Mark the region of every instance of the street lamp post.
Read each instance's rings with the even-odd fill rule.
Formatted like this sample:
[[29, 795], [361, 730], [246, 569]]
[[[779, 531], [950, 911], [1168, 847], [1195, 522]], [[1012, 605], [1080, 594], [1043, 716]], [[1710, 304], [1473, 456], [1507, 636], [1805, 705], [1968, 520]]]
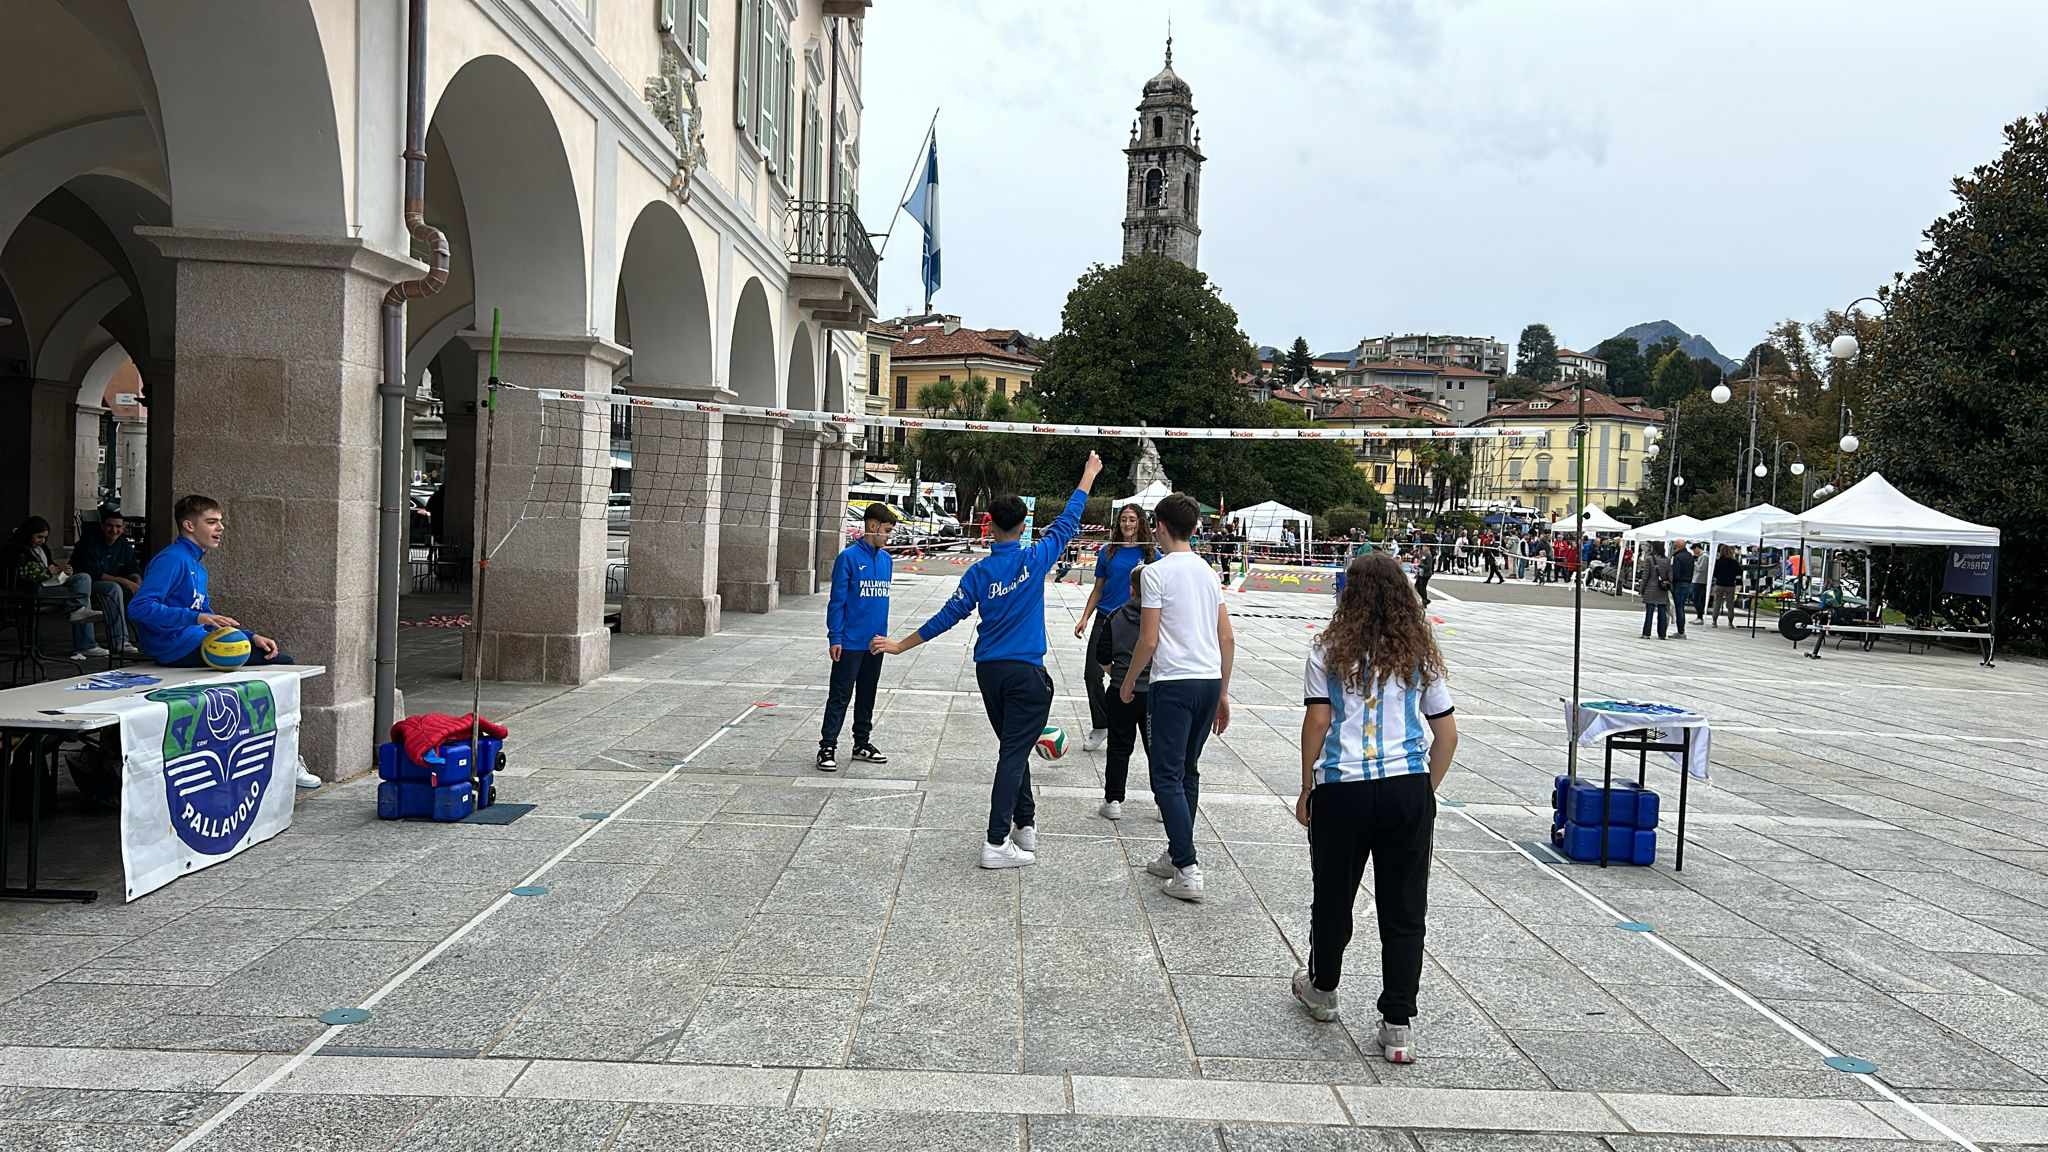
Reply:
[[[1860, 440], [1853, 432], [1853, 410], [1848, 403], [1848, 391], [1845, 379], [1845, 386], [1838, 402], [1838, 437], [1837, 446], [1840, 452], [1836, 460], [1835, 481], [1838, 485], [1842, 478], [1841, 471], [1842, 457], [1854, 454], [1860, 447]], [[1860, 353], [1860, 343], [1852, 331], [1845, 331], [1832, 340], [1829, 349], [1829, 356], [1844, 367]], [[1884, 302], [1876, 297], [1866, 296], [1851, 301], [1843, 310], [1845, 320], [1852, 329], [1857, 304], [1868, 302], [1884, 309]], [[1824, 390], [1829, 386], [1825, 381], [1822, 386]]]
[[[1746, 481], [1743, 475], [1743, 466], [1751, 455], [1760, 454], [1756, 443], [1762, 346], [1751, 355], [1752, 370], [1749, 378], [1749, 424], [1748, 445], [1739, 459], [1735, 479], [1736, 491], [1743, 507], [1749, 507], [1753, 497], [1753, 485]], [[1732, 390], [1724, 383], [1715, 386], [1710, 395], [1715, 404], [1726, 404], [1733, 396]], [[1759, 478], [1764, 474], [1761, 464], [1755, 475]]]
[[[1807, 470], [1803, 457], [1803, 451], [1797, 443], [1791, 440], [1781, 439], [1774, 444], [1773, 449], [1771, 503], [1775, 505], [1777, 497], [1777, 476], [1782, 460], [1783, 447], [1792, 446], [1795, 453], [1795, 460], [1791, 467], [1792, 475], [1803, 478]], [[1802, 480], [1802, 512], [1804, 509], [1804, 494], [1805, 484]]]
[[1671, 459], [1667, 467], [1667, 476], [1664, 493], [1663, 518], [1669, 518], [1675, 478], [1679, 479], [1678, 486], [1682, 486], [1682, 478], [1676, 478], [1680, 462], [1680, 445], [1678, 435], [1681, 402], [1674, 401], [1671, 411], [1666, 419], [1666, 428], [1651, 428], [1646, 434], [1650, 440], [1644, 450], [1647, 458], [1655, 460], [1662, 452], [1661, 440], [1669, 439], [1671, 446]]

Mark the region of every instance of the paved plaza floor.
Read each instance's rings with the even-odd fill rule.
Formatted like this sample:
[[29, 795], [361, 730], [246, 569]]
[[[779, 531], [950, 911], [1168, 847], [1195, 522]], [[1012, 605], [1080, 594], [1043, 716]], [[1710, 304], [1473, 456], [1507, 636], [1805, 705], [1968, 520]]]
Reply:
[[[822, 598], [805, 598], [700, 641], [617, 637], [614, 674], [577, 689], [489, 685], [485, 701], [515, 731], [500, 799], [539, 806], [507, 827], [378, 822], [368, 779], [306, 795], [287, 834], [124, 906], [108, 821], [66, 817], [45, 882], [99, 882], [109, 896], [95, 906], [0, 904], [0, 1149], [95, 1149], [727, 1149], [1334, 1150], [1389, 1152], [1850, 1152], [2048, 1144], [2048, 803], [2042, 799], [2048, 668], [2012, 659], [1989, 671], [1961, 652], [1844, 651], [1810, 662], [1774, 636], [1695, 626], [1688, 641], [1641, 641], [1633, 612], [1587, 611], [1583, 692], [1689, 704], [1714, 719], [1713, 781], [1692, 791], [1686, 870], [1674, 873], [1668, 826], [1653, 869], [1562, 866], [1543, 852], [1552, 777], [1566, 765], [1561, 700], [1570, 690], [1571, 614], [1548, 597], [1440, 578], [1434, 614], [1452, 672], [1462, 739], [1437, 823], [1416, 1064], [1386, 1065], [1370, 1046], [1378, 947], [1364, 900], [1337, 1023], [1314, 1024], [1290, 1000], [1287, 980], [1306, 954], [1309, 883], [1304, 833], [1293, 823], [1302, 658], [1329, 598], [1289, 591], [1232, 594], [1239, 640], [1232, 729], [1205, 755], [1199, 843], [1208, 896], [1199, 906], [1166, 899], [1141, 867], [1164, 843], [1137, 764], [1124, 821], [1097, 817], [1102, 756], [1079, 749], [1086, 721], [1073, 584], [1051, 590], [1055, 715], [1075, 736], [1065, 760], [1033, 763], [1041, 833], [1037, 865], [998, 873], [975, 868], [993, 758], [963, 628], [885, 666], [877, 736], [891, 763], [812, 770], [825, 678]], [[936, 574], [898, 580], [896, 632], [938, 607], [952, 579]], [[415, 679], [409, 708], [467, 710], [463, 685]], [[1674, 813], [1676, 775], [1658, 764], [1651, 775]], [[368, 1008], [362, 1023], [323, 1025], [335, 1008]], [[1829, 1055], [1870, 1061], [1873, 1075], [1831, 1069]]]

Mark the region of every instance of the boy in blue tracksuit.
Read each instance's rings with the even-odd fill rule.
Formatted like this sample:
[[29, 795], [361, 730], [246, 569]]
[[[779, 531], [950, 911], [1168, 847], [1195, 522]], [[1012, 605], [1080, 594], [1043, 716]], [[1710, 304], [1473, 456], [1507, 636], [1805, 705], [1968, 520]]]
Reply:
[[980, 618], [974, 656], [985, 711], [1000, 743], [987, 834], [979, 862], [984, 869], [1018, 867], [1035, 862], [1035, 809], [1029, 777], [1029, 756], [1049, 716], [1054, 687], [1042, 664], [1046, 648], [1044, 594], [1046, 574], [1077, 533], [1089, 491], [1103, 464], [1091, 451], [1077, 488], [1059, 517], [1028, 549], [1018, 542], [1027, 513], [1022, 499], [1009, 494], [995, 499], [989, 512], [994, 538], [991, 554], [967, 569], [953, 597], [916, 632], [896, 642], [878, 635], [871, 644], [875, 652], [893, 654], [908, 651], [948, 630], [974, 611]]
[[887, 637], [893, 560], [884, 547], [898, 517], [888, 505], [878, 502], [868, 505], [863, 518], [864, 534], [841, 551], [834, 564], [826, 622], [829, 653], [833, 663], [816, 764], [820, 771], [837, 771], [836, 744], [850, 696], [854, 706], [852, 758], [881, 765], [888, 760], [871, 742], [873, 708], [883, 655], [869, 649], [875, 637]]

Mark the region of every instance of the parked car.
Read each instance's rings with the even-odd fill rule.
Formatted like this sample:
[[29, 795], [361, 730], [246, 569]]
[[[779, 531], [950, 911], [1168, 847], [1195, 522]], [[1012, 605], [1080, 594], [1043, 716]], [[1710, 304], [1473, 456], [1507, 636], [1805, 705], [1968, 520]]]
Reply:
[[609, 496], [607, 512], [607, 524], [608, 532], [614, 534], [626, 534], [630, 532], [632, 497], [631, 492], [611, 492]]

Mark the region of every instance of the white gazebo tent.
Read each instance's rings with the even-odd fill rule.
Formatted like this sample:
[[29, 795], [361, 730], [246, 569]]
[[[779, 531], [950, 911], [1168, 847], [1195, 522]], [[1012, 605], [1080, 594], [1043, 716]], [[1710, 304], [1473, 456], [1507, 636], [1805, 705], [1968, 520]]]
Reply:
[[1113, 512], [1119, 511], [1126, 506], [1135, 505], [1143, 512], [1149, 515], [1160, 501], [1173, 492], [1172, 486], [1155, 479], [1133, 495], [1113, 502]]
[[[1998, 549], [2002, 540], [1999, 528], [1971, 523], [1923, 505], [1900, 492], [1879, 473], [1872, 473], [1835, 497], [1797, 516], [1786, 512], [1762, 526], [1772, 535], [1827, 545], [1895, 545]], [[1935, 635], [1979, 639], [1984, 645], [1984, 663], [1990, 665], [1995, 648], [1996, 582], [1991, 584], [1991, 623], [1984, 632], [1935, 631], [1889, 628], [1882, 625], [1828, 627], [1821, 631], [1855, 631], [1871, 634]]]
[[1581, 513], [1558, 521], [1549, 526], [1552, 534], [1567, 534], [1579, 532], [1582, 516], [1584, 521], [1584, 532], [1597, 535], [1626, 532], [1628, 526], [1608, 515], [1597, 506], [1590, 505]]
[[1275, 501], [1266, 501], [1229, 512], [1225, 518], [1226, 522], [1236, 526], [1248, 542], [1273, 545], [1283, 543], [1283, 530], [1292, 525], [1297, 543], [1305, 546], [1313, 530], [1313, 518], [1307, 514]]
[[1630, 553], [1631, 565], [1617, 582], [1617, 592], [1625, 590], [1633, 593], [1634, 577], [1640, 558], [1641, 545], [1650, 541], [1657, 541], [1669, 544], [1676, 541], [1688, 542], [1703, 539], [1706, 523], [1689, 515], [1680, 515], [1626, 530], [1623, 534], [1623, 540], [1637, 546]]

